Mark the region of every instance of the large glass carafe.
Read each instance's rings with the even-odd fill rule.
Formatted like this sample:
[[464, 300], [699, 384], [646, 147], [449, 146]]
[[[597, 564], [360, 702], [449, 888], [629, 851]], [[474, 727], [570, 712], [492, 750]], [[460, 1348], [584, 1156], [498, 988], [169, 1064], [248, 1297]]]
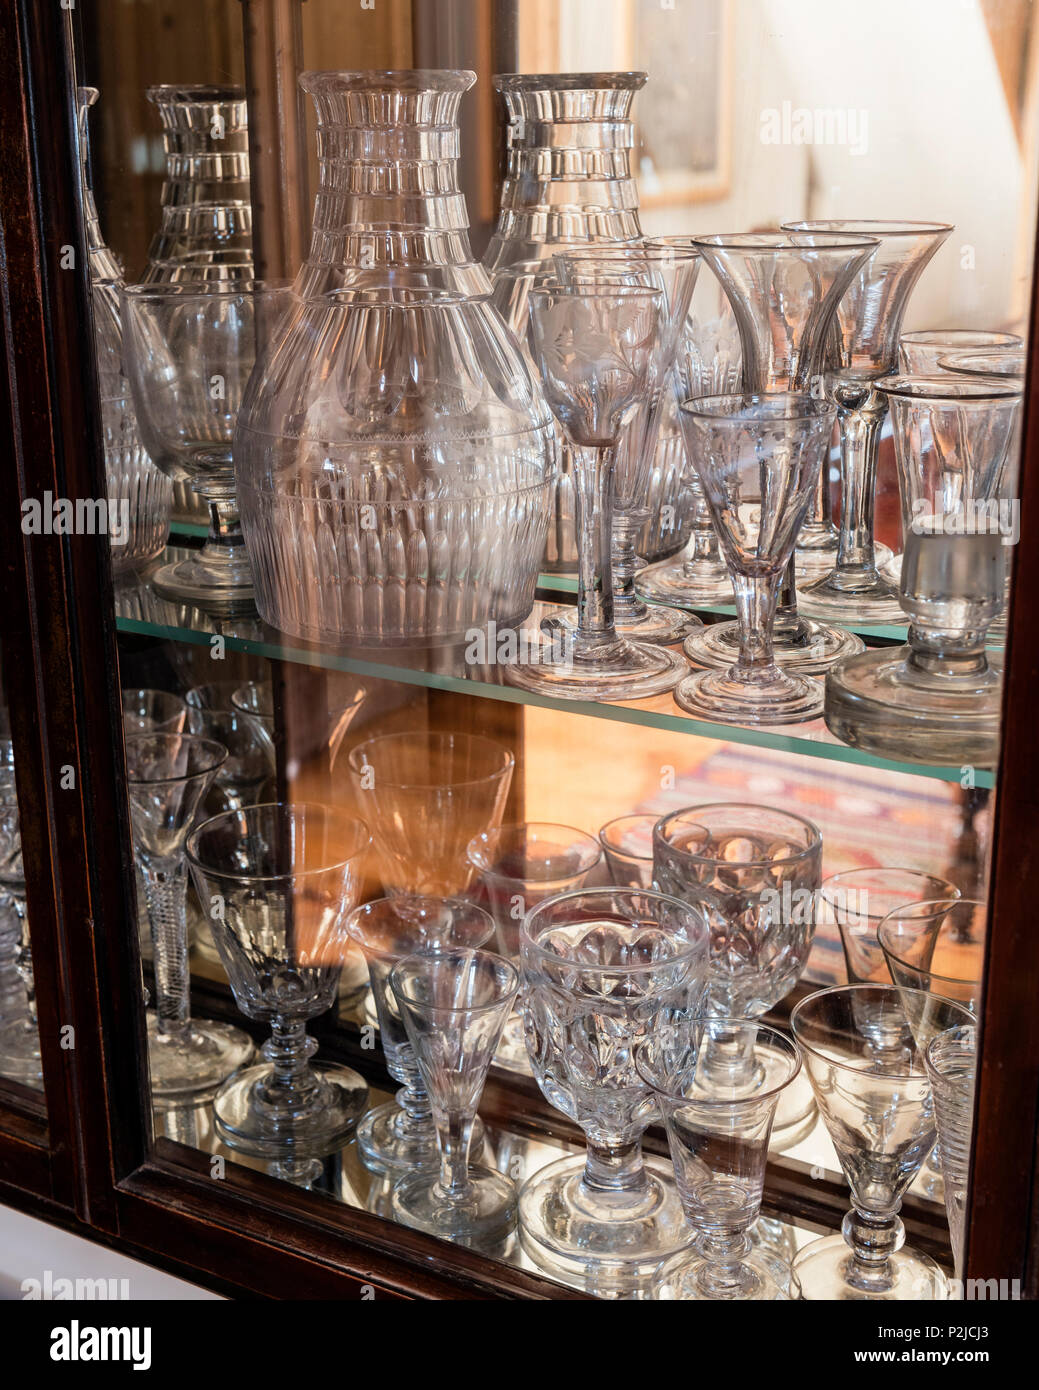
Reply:
[[[630, 168], [634, 138], [630, 114], [633, 97], [647, 82], [643, 72], [500, 75], [493, 80], [506, 105], [508, 155], [498, 223], [483, 260], [497, 286], [499, 302], [524, 303], [516, 281], [535, 282], [551, 257], [568, 246], [632, 244], [641, 240], [637, 187]], [[686, 457], [677, 425], [671, 419], [662, 430], [645, 505], [650, 515], [637, 540], [638, 553], [652, 563], [678, 551], [690, 536], [695, 504], [693, 492], [683, 481]], [[575, 492], [569, 448], [559, 440], [560, 465], [544, 566], [550, 572], [576, 572]]]
[[119, 297], [122, 274], [120, 264], [105, 242], [101, 232], [89, 174], [89, 135], [88, 112], [99, 96], [96, 87], [78, 88], [79, 154], [83, 217], [87, 248], [101, 404], [112, 563], [116, 573], [132, 570], [147, 563], [162, 551], [169, 533], [172, 486], [170, 480], [153, 465], [141, 442], [136, 417], [122, 363], [122, 328]]
[[234, 453], [243, 526], [255, 575], [258, 608], [268, 622], [299, 637], [336, 644], [425, 646], [472, 640], [473, 632], [520, 623], [532, 609], [554, 478], [554, 433], [539, 383], [490, 298], [490, 280], [470, 251], [465, 201], [457, 183], [458, 103], [476, 77], [467, 71], [306, 72], [300, 82], [316, 103], [320, 170], [310, 253], [296, 280], [294, 303], [254, 376], [238, 419]]

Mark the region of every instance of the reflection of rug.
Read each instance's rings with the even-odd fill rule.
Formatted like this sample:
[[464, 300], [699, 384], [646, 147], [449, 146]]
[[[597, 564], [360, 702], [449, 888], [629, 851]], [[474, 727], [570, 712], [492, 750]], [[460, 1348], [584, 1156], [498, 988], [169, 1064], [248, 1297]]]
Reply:
[[[949, 872], [960, 827], [958, 788], [950, 783], [857, 765], [817, 761], [766, 749], [728, 744], [718, 746], [692, 771], [677, 770], [675, 787], [642, 804], [638, 809], [663, 813], [704, 802], [744, 800], [790, 810], [817, 824], [823, 836], [823, 876], [859, 866], [913, 868], [941, 874]], [[844, 962], [835, 928], [832, 935], [822, 930], [817, 933], [805, 977], [830, 983], [844, 981]]]

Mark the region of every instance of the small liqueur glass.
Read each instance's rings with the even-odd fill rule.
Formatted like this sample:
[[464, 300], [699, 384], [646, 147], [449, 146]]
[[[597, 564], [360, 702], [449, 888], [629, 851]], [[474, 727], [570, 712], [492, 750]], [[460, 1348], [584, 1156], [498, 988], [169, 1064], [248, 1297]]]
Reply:
[[914, 330], [901, 335], [899, 342], [899, 371], [908, 375], [934, 375], [943, 368], [942, 358], [957, 353], [975, 353], [999, 350], [1023, 348], [1023, 340], [1016, 334], [991, 330], [957, 329]]
[[519, 991], [517, 968], [501, 957], [481, 950], [450, 950], [406, 956], [390, 971], [390, 984], [431, 1103], [441, 1159], [439, 1170], [407, 1173], [395, 1183], [391, 1200], [393, 1215], [401, 1222], [471, 1247], [499, 1249], [515, 1228], [517, 1209], [515, 1184], [505, 1174], [468, 1162], [472, 1131], [485, 1079], [505, 1022]]
[[269, 803], [228, 811], [203, 823], [188, 839], [187, 854], [196, 888], [239, 1008], [247, 1017], [271, 1025], [271, 1036], [261, 1049], [264, 1061], [239, 1071], [221, 1087], [214, 1101], [217, 1133], [228, 1147], [289, 1165], [284, 1173], [297, 1181], [324, 1156], [345, 1144], [367, 1103], [368, 1087], [355, 1070], [336, 1064], [311, 1062], [318, 1044], [306, 1034], [306, 1021], [327, 1011], [336, 1000], [341, 965], [350, 944], [345, 922], [359, 893], [361, 862], [370, 842], [366, 825], [329, 807], [310, 803]]
[[[362, 1161], [369, 1170], [381, 1174], [438, 1167], [439, 1155], [429, 1096], [390, 985], [391, 970], [404, 957], [432, 951], [471, 950], [484, 946], [494, 933], [493, 918], [481, 908], [461, 898], [381, 898], [355, 908], [347, 921], [347, 930], [366, 958], [386, 1069], [402, 1085], [394, 1100], [369, 1111], [358, 1127], [357, 1142]], [[482, 1127], [477, 1118], [472, 1139], [472, 1149], [477, 1152], [482, 1142]]]
[[592, 888], [547, 900], [529, 914], [521, 933], [527, 1045], [533, 1072], [546, 1099], [585, 1131], [588, 1154], [554, 1161], [531, 1177], [520, 1192], [521, 1234], [529, 1254], [539, 1265], [616, 1294], [638, 1290], [666, 1257], [688, 1246], [694, 1236], [686, 1224], [672, 1174], [658, 1159], [642, 1157], [641, 1135], [657, 1117], [656, 1100], [634, 1067], [635, 1046], [661, 1028], [690, 1024], [701, 1007], [709, 950], [707, 923], [700, 908], [659, 893], [617, 888]]
[[963, 1274], [966, 1210], [969, 1176], [977, 1060], [977, 1025], [964, 1011], [961, 1020], [932, 1039], [923, 1051], [924, 1063], [931, 1086], [934, 1103], [945, 1202], [954, 1256], [956, 1277], [962, 1281]]
[[[589, 875], [603, 857], [598, 840], [580, 830], [559, 824], [530, 822], [502, 826], [473, 838], [467, 853], [484, 886], [496, 926], [498, 952], [518, 965], [520, 956], [520, 926], [527, 913], [548, 898], [583, 887]], [[494, 1063], [508, 1070], [529, 1074], [522, 1012], [517, 1008], [506, 1022]]]
[[251, 281], [203, 286], [181, 283], [126, 286], [121, 289], [126, 366], [142, 439], [154, 463], [173, 480], [188, 479], [210, 508], [210, 530], [204, 547], [192, 556], [160, 568], [152, 581], [161, 594], [225, 615], [253, 609], [252, 575], [242, 533], [235, 491], [232, 439], [237, 415], [258, 350], [291, 301], [289, 289]]
[[837, 927], [845, 959], [848, 983], [888, 983], [890, 978], [878, 934], [881, 923], [892, 913], [915, 904], [928, 903], [932, 906], [918, 921], [929, 920], [929, 928], [935, 932], [939, 930], [948, 912], [948, 905], [962, 897], [960, 891], [950, 880], [911, 868], [863, 867], [831, 875], [821, 885], [818, 897], [818, 924]]
[[122, 706], [123, 728], [125, 733], [183, 733], [187, 718], [187, 707], [180, 697], [165, 690], [142, 689], [122, 690]]
[[[654, 828], [654, 878], [659, 890], [696, 905], [705, 914], [710, 930], [710, 964], [705, 1012], [711, 1018], [756, 1018], [765, 1014], [790, 992], [802, 975], [814, 937], [816, 896], [821, 881], [822, 837], [817, 827], [806, 819], [779, 809], [755, 804], [715, 803], [692, 806], [661, 818]], [[813, 1125], [816, 1115], [811, 1089], [801, 1080], [785, 1091], [774, 1125], [773, 1147], [780, 1149], [796, 1144]], [[715, 1046], [714, 1034], [707, 1035], [701, 1069], [745, 1088], [748, 1094], [768, 1079], [749, 1054], [743, 1057]]]
[[[792, 1290], [805, 1300], [942, 1300], [948, 1295], [945, 1273], [928, 1257], [904, 1244], [906, 1234], [898, 1213], [904, 1195], [936, 1140], [934, 1105], [922, 1055], [930, 1040], [961, 1021], [962, 1007], [937, 996], [890, 986], [863, 984], [825, 989], [803, 999], [792, 1011], [790, 1023], [821, 1112], [851, 1191], [853, 1209], [845, 1216], [841, 1232], [803, 1246], [793, 1262]], [[891, 1033], [899, 1032], [882, 1053], [861, 1021], [883, 1016]]]
[[699, 619], [679, 608], [646, 604], [636, 592], [634, 580], [640, 566], [635, 541], [655, 510], [650, 504], [651, 476], [661, 451], [672, 454], [683, 447], [674, 413], [676, 386], [674, 367], [678, 337], [686, 322], [701, 260], [698, 249], [690, 243], [660, 245], [643, 243], [630, 246], [604, 246], [600, 244], [567, 248], [553, 258], [563, 285], [605, 288], [618, 284], [660, 289], [664, 295], [664, 330], [659, 334], [646, 396], [625, 427], [613, 474], [612, 541], [615, 627], [619, 635], [641, 641], [676, 643], [702, 625]]
[[801, 606], [808, 613], [839, 623], [902, 623], [896, 585], [877, 570], [874, 525], [877, 448], [889, 400], [878, 387], [882, 379], [897, 372], [901, 325], [911, 293], [928, 263], [954, 229], [949, 223], [870, 220], [825, 220], [784, 224], [789, 232], [866, 235], [880, 243], [856, 273], [837, 308], [839, 346], [835, 344], [825, 363], [828, 394], [837, 406], [841, 439], [841, 522], [836, 564], [830, 573], [799, 591]]
[[687, 669], [682, 657], [662, 647], [620, 638], [614, 624], [611, 543], [615, 466], [626, 423], [652, 390], [653, 372], [663, 367], [657, 339], [667, 330], [664, 296], [660, 289], [616, 284], [605, 288], [576, 285], [535, 287], [530, 293], [532, 340], [548, 402], [573, 448], [577, 534], [579, 553], [577, 630], [556, 618], [542, 624], [543, 639], [532, 660], [507, 667], [508, 682], [533, 692], [573, 699], [602, 700], [634, 699], [671, 690]]
[[701, 1028], [713, 1040], [716, 1057], [726, 1051], [741, 1064], [748, 1057], [761, 1081], [749, 1089], [732, 1079], [740, 1067], [724, 1068], [704, 1064], [701, 1029], [662, 1033], [643, 1042], [636, 1050], [637, 1071], [656, 1096], [662, 1114], [684, 1213], [697, 1235], [697, 1247], [667, 1260], [655, 1280], [654, 1297], [665, 1300], [777, 1300], [788, 1298], [787, 1288], [777, 1279], [774, 1262], [759, 1259], [749, 1234], [759, 1216], [772, 1126], [780, 1097], [801, 1071], [798, 1049], [786, 1035], [753, 1020], [710, 1020]]
[[652, 814], [632, 814], [613, 819], [600, 828], [599, 836], [612, 882], [619, 887], [650, 889], [654, 887], [653, 864], [653, 831], [659, 816]]
[[386, 896], [454, 897], [466, 892], [476, 871], [466, 853], [473, 837], [501, 825], [515, 763], [514, 754], [493, 740], [464, 732], [430, 732], [382, 734], [354, 746], [347, 759], [358, 807], [371, 830], [377, 868]]
[[209, 1099], [226, 1079], [252, 1056], [253, 1044], [245, 1032], [224, 1023], [191, 1019], [186, 909], [187, 875], [185, 845], [200, 806], [227, 754], [222, 744], [190, 734], [131, 734], [124, 739], [129, 799], [136, 859], [143, 878], [153, 949], [155, 977], [155, 1010], [148, 1015], [149, 1055], [153, 1104], [161, 1109]]
[[[780, 586], [813, 493], [833, 427], [835, 408], [804, 393], [707, 397], [684, 402], [679, 412], [689, 457], [698, 472], [730, 572], [737, 605], [738, 645], [735, 662], [726, 669], [699, 670], [680, 682], [674, 697], [682, 709], [706, 721], [740, 724], [791, 724], [813, 719], [822, 712], [823, 692], [818, 682], [780, 667], [774, 659], [773, 629]], [[748, 528], [730, 504], [735, 489], [745, 503], [755, 502], [761, 512], [756, 528]], [[686, 655], [697, 661], [696, 637], [685, 642]]]

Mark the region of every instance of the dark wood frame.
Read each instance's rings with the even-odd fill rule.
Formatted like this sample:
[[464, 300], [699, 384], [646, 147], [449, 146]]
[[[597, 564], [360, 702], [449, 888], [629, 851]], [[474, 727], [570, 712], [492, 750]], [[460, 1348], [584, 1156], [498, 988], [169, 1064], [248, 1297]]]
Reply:
[[[0, 481], [0, 536], [6, 580], [2, 614], [5, 687], [17, 749], [19, 798], [37, 814], [23, 819], [23, 838], [46, 1073], [46, 1113], [29, 1091], [0, 1087], [0, 1199], [227, 1293], [310, 1298], [378, 1296], [437, 1298], [572, 1298], [557, 1285], [230, 1165], [222, 1181], [212, 1178], [202, 1155], [152, 1137], [148, 1115], [136, 937], [130, 919], [135, 899], [118, 704], [116, 637], [109, 567], [101, 549], [88, 537], [31, 538], [20, 532], [20, 501], [46, 491], [69, 497], [104, 495], [85, 275], [60, 269], [61, 248], [71, 246], [83, 266], [66, 14], [57, 6], [14, 0], [0, 11], [0, 296], [4, 333], [3, 407], [11, 460]], [[1029, 706], [1039, 675], [1039, 551], [1018, 546], [1006, 690], [1008, 741], [997, 795], [993, 919], [1000, 927], [990, 933], [968, 1249], [968, 1275], [1020, 1280], [1024, 1296], [1039, 1297], [1039, 1236], [1035, 1222], [1039, 1121], [1039, 940], [1028, 908], [1039, 777], [1039, 739]], [[845, 1196], [786, 1167], [775, 1173], [771, 1199], [809, 1222], [833, 1225], [844, 1208]], [[1024, 517], [1039, 517], [1039, 374], [1030, 363], [1022, 472]], [[489, 1115], [508, 1100], [490, 1087]], [[135, 1019], [136, 1046], [127, 1047], [127, 1017]], [[1039, 275], [1033, 287], [1033, 331], [1039, 306]], [[61, 789], [61, 768], [73, 770], [73, 786]], [[913, 1233], [937, 1242], [935, 1230]]]

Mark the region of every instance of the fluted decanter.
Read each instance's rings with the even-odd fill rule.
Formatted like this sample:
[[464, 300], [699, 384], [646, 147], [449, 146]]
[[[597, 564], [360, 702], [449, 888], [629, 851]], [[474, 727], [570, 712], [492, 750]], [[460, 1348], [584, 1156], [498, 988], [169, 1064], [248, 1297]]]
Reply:
[[[636, 244], [642, 239], [637, 188], [631, 168], [634, 135], [630, 114], [633, 97], [646, 84], [645, 72], [608, 72], [556, 74], [505, 74], [493, 80], [506, 105], [508, 154], [497, 227], [483, 261], [498, 287], [510, 286], [505, 295], [525, 307], [525, 293], [515, 293], [516, 282], [525, 290], [552, 271], [551, 257], [568, 248], [592, 245]], [[635, 543], [639, 554], [653, 563], [679, 551], [690, 537], [696, 501], [685, 478], [685, 448], [673, 419], [661, 432], [644, 506], [650, 514]], [[578, 559], [575, 537], [576, 496], [570, 448], [560, 439], [560, 468], [543, 567], [550, 572], [576, 572]]]
[[304, 639], [364, 646], [433, 645], [460, 641], [493, 621], [500, 628], [521, 622], [531, 610], [547, 522], [555, 460], [553, 424], [537, 380], [492, 300], [490, 279], [470, 251], [465, 200], [457, 182], [458, 104], [476, 77], [469, 71], [414, 70], [399, 72], [309, 72], [299, 80], [315, 102], [320, 173], [310, 251], [294, 285], [294, 301], [255, 372], [239, 415], [234, 453], [243, 526], [255, 575], [258, 608], [267, 622]]
[[162, 122], [167, 168], [161, 196], [161, 220], [150, 246], [143, 283], [204, 283], [249, 280], [253, 277], [252, 224], [246, 97], [242, 88], [235, 86], [190, 84], [152, 86], [145, 95], [157, 107]]
[[97, 88], [81, 86], [78, 90], [79, 161], [84, 229], [86, 239], [98, 370], [107, 490], [110, 505], [109, 528], [113, 569], [118, 573], [144, 565], [162, 551], [169, 533], [172, 484], [152, 463], [141, 442], [128, 382], [122, 366], [122, 328], [119, 297], [123, 269], [102, 236], [90, 179], [88, 111], [98, 98]]

